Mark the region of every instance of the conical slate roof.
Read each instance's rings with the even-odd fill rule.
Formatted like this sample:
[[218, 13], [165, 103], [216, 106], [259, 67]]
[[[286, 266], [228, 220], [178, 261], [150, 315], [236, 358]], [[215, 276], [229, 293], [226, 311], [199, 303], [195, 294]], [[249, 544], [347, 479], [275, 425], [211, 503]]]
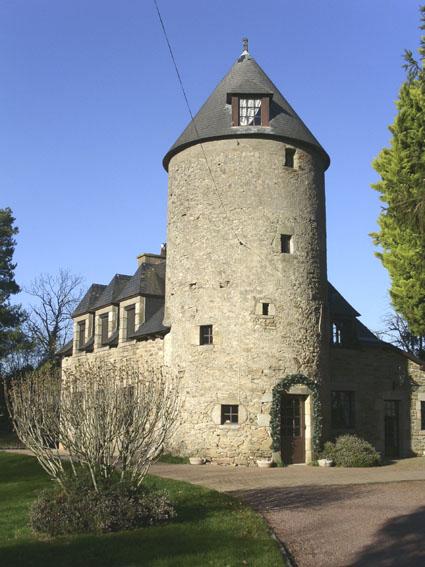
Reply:
[[[277, 88], [247, 51], [244, 51], [228, 73], [215, 89], [194, 118], [196, 129], [192, 121], [164, 157], [163, 164], [167, 171], [170, 159], [177, 153], [190, 146], [203, 141], [228, 138], [253, 137], [260, 137], [278, 139], [304, 143], [318, 150], [325, 160], [326, 168], [330, 164], [329, 156]], [[271, 95], [270, 108], [270, 118], [268, 127], [260, 126], [232, 126], [232, 113], [229, 94]]]

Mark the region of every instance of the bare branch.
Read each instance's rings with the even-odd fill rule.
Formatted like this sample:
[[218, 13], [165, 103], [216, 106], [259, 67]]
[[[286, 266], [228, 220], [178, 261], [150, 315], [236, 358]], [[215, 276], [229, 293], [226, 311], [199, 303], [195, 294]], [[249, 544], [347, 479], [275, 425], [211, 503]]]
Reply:
[[109, 478], [119, 466], [122, 480], [129, 480], [140, 485], [152, 464], [160, 455], [176, 421], [179, 406], [178, 383], [177, 377], [168, 367], [151, 365], [147, 363], [136, 366], [126, 362], [117, 364], [99, 360], [77, 364], [73, 369], [64, 370], [61, 383], [56, 370], [52, 369], [33, 372], [18, 380], [12, 380], [8, 387], [7, 395], [16, 432], [23, 443], [31, 449], [51, 478], [63, 483], [65, 473], [60, 456], [56, 448], [58, 443], [69, 455], [74, 475], [79, 475], [82, 470], [89, 471], [94, 489], [97, 490], [99, 478]]
[[61, 269], [56, 275], [42, 274], [33, 281], [25, 291], [35, 299], [29, 310], [29, 318], [26, 326], [29, 335], [37, 346], [41, 359], [53, 361], [56, 353], [66, 342], [70, 333], [71, 315], [82, 296], [81, 285], [83, 281], [81, 277], [71, 274], [69, 270]]

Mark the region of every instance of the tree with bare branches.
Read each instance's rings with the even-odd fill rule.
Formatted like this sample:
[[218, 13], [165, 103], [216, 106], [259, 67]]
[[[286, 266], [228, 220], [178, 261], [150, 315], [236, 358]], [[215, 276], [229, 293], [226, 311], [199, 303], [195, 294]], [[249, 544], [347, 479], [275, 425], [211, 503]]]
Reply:
[[9, 408], [18, 437], [34, 454], [46, 472], [66, 490], [67, 473], [58, 446], [67, 453], [71, 464], [72, 475], [77, 478], [89, 474], [93, 489], [97, 492], [102, 481], [111, 479], [118, 468], [121, 480], [140, 486], [151, 465], [160, 455], [176, 421], [179, 404], [177, 376], [167, 367], [145, 363], [135, 365], [128, 362], [114, 363], [96, 359], [91, 362], [84, 362], [63, 371], [62, 381], [59, 377], [59, 370], [53, 366], [47, 365], [18, 379], [12, 379], [7, 386], [7, 396]]
[[381, 338], [410, 353], [425, 361], [425, 336], [418, 336], [413, 334], [410, 330], [407, 322], [399, 313], [391, 313], [385, 317], [384, 321], [385, 325], [385, 329], [382, 332], [378, 333]]
[[34, 345], [40, 360], [53, 362], [57, 351], [67, 342], [71, 333], [71, 314], [80, 300], [82, 295], [81, 285], [83, 280], [80, 276], [74, 275], [67, 269], [60, 269], [56, 275], [42, 274], [33, 280], [29, 287], [25, 288], [25, 292], [32, 296], [35, 300], [29, 307], [29, 316], [26, 325], [28, 334]]

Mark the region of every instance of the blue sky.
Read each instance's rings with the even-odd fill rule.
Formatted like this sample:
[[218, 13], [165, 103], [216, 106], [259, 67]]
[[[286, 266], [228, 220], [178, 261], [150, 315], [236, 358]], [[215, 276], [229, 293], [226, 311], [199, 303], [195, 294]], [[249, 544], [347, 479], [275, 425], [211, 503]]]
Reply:
[[[12, 206], [20, 230], [16, 252], [18, 284], [26, 285], [41, 272], [55, 273], [60, 266], [84, 276], [87, 282], [107, 283], [114, 273], [134, 273], [137, 254], [146, 251], [157, 252], [166, 235], [167, 177], [160, 161], [190, 120], [161, 31], [153, 3], [149, 0], [1, 0], [0, 9], [0, 207]], [[249, 36], [250, 51], [332, 157], [326, 179], [327, 199], [328, 277], [363, 316], [362, 320], [374, 330], [382, 328], [382, 317], [389, 310], [387, 273], [374, 256], [374, 246], [368, 234], [375, 229], [381, 203], [369, 185], [378, 179], [370, 163], [391, 137], [387, 128], [394, 118], [397, 94], [404, 77], [402, 54], [405, 48], [416, 49], [419, 42], [419, 3], [409, 0], [271, 0], [267, 3], [220, 0], [158, 0], [193, 111], [197, 110], [240, 54], [242, 36]]]

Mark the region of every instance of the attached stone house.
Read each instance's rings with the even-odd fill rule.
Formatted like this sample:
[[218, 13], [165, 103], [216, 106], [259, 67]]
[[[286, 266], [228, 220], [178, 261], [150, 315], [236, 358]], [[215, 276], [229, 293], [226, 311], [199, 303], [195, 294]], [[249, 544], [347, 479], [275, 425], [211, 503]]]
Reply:
[[158, 254], [141, 254], [135, 275], [116, 275], [107, 286], [93, 283], [74, 313], [74, 339], [62, 351], [64, 369], [80, 360], [101, 357], [115, 360], [153, 358], [179, 371], [183, 405], [171, 452], [205, 457], [217, 462], [250, 463], [273, 454], [288, 463], [309, 462], [323, 439], [354, 431], [372, 442], [379, 451], [393, 457], [425, 452], [425, 369], [419, 360], [380, 340], [359, 321], [359, 314], [327, 280], [324, 173], [330, 162], [326, 152], [244, 46], [244, 51], [163, 159], [169, 178], [167, 247]]

